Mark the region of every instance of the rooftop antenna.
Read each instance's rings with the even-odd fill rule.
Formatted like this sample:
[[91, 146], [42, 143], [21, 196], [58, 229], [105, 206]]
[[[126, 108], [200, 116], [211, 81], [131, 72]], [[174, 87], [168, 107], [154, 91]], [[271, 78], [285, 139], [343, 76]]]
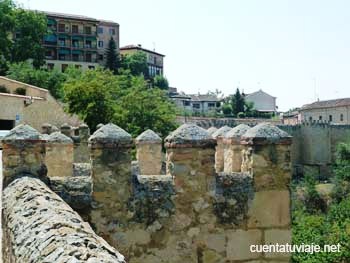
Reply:
[[316, 78], [313, 78], [314, 84], [314, 100], [316, 101], [320, 100], [319, 99], [316, 92]]
[[156, 47], [156, 46], [155, 42], [152, 42], [153, 46], [153, 51], [155, 51]]

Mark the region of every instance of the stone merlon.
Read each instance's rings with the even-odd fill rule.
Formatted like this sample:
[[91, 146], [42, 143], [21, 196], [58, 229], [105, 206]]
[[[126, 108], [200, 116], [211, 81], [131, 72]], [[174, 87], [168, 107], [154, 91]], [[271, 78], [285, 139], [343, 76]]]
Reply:
[[43, 138], [41, 134], [36, 130], [30, 126], [26, 124], [22, 124], [17, 126], [13, 129], [4, 137], [3, 137], [2, 141], [8, 143], [19, 141], [38, 141], [43, 140]]
[[194, 124], [184, 124], [174, 131], [165, 138], [165, 146], [168, 148], [172, 148], [201, 147], [213, 147], [216, 145], [216, 141], [210, 135], [206, 130]]
[[238, 141], [240, 140], [242, 135], [246, 133], [251, 127], [245, 124], [240, 124], [232, 129], [224, 135], [224, 140], [228, 142], [229, 141]]
[[38, 178], [22, 177], [12, 182], [3, 192], [4, 244], [4, 262], [34, 262], [38, 263], [51, 262], [76, 262], [99, 263], [106, 262], [125, 263], [124, 256], [122, 255], [105, 241], [94, 233], [89, 224], [84, 222], [81, 217], [58, 196], [54, 193], [42, 182]]
[[241, 138], [241, 142], [244, 144], [272, 144], [270, 143], [277, 144], [291, 144], [292, 140], [292, 136], [291, 136], [286, 132], [273, 125], [269, 123], [261, 123], [250, 129], [244, 134], [243, 134]]
[[226, 125], [222, 127], [212, 134], [212, 137], [215, 139], [224, 137], [226, 133], [230, 131], [232, 128], [228, 126], [226, 126]]
[[48, 138], [48, 142], [54, 143], [67, 144], [73, 144], [73, 140], [69, 137], [65, 135], [60, 132], [55, 132], [51, 134], [46, 138]]
[[90, 145], [95, 144], [102, 144], [108, 146], [131, 146], [133, 141], [131, 135], [121, 128], [115, 124], [109, 123], [96, 130], [92, 136], [90, 136], [89, 141], [88, 139]]
[[144, 144], [142, 143], [149, 144], [156, 143], [160, 144], [162, 141], [161, 137], [153, 131], [149, 129], [139, 135], [135, 140], [136, 144]]
[[215, 133], [218, 129], [215, 127], [211, 127], [207, 129], [207, 131], [210, 135], [214, 135], [212, 134]]

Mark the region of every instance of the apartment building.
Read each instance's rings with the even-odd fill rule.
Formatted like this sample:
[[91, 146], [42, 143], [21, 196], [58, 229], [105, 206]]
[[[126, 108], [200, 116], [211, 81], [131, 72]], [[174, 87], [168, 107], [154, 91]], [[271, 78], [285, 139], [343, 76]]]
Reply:
[[157, 75], [163, 75], [164, 70], [163, 69], [163, 62], [165, 55], [159, 53], [148, 49], [143, 48], [140, 44], [138, 45], [128, 45], [120, 48], [120, 54], [122, 55], [126, 55], [141, 51], [145, 53], [147, 57], [147, 61], [149, 73], [149, 77], [153, 77]]
[[78, 68], [87, 69], [93, 69], [100, 65], [104, 65], [104, 55], [105, 49], [108, 43], [106, 40], [112, 37], [119, 48], [119, 26], [117, 23], [110, 21], [106, 21], [84, 16], [49, 12], [43, 12], [46, 14], [48, 23], [48, 33], [44, 38], [43, 44], [46, 50], [45, 55], [46, 63], [48, 68], [56, 68], [63, 71], [70, 65], [73, 65]]

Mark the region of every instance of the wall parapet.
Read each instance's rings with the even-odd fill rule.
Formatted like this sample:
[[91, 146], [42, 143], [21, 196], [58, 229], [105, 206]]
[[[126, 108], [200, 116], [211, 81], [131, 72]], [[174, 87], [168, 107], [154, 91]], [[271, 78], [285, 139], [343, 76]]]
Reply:
[[3, 221], [4, 240], [5, 244], [4, 249], [4, 262], [92, 262], [108, 262], [125, 263], [124, 257], [114, 248], [109, 245], [100, 237], [95, 234], [89, 225], [60, 198], [54, 193], [42, 182], [37, 178], [23, 177], [17, 179], [7, 186], [3, 193]]

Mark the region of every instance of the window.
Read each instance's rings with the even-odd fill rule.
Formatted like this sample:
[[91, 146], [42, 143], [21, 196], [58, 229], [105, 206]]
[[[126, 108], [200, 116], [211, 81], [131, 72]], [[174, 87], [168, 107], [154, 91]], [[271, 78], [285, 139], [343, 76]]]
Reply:
[[98, 47], [103, 47], [104, 46], [104, 42], [102, 41], [98, 41]]
[[67, 64], [62, 64], [61, 67], [62, 72], [64, 72], [68, 66]]
[[342, 114], [340, 114], [340, 121], [344, 121], [344, 115]]
[[319, 116], [319, 121], [322, 121], [322, 116]]
[[59, 54], [59, 60], [64, 60], [62, 61], [66, 60], [66, 55], [64, 54]]
[[86, 34], [91, 34], [91, 27], [87, 26], [86, 25], [84, 29], [85, 33]]
[[75, 61], [79, 61], [79, 55], [77, 54], [72, 54], [72, 60]]
[[59, 38], [58, 40], [59, 46], [65, 46], [66, 45], [65, 42], [65, 38]]
[[72, 46], [75, 47], [79, 47], [79, 41], [74, 39], [72, 41]]
[[47, 66], [48, 69], [51, 70], [54, 68], [54, 64], [52, 63], [48, 63]]
[[87, 53], [86, 56], [86, 62], [91, 62], [92, 61], [92, 57], [91, 54]]
[[198, 109], [200, 109], [200, 104], [196, 103], [194, 103], [193, 106], [193, 108]]
[[157, 64], [157, 59], [158, 58], [154, 57], [154, 64]]
[[103, 27], [98, 27], [98, 32], [99, 34], [103, 34]]
[[208, 103], [208, 107], [215, 107], [215, 103]]
[[63, 24], [59, 24], [58, 27], [58, 31], [61, 32], [65, 32], [65, 25]]
[[190, 106], [190, 101], [183, 101], [183, 105], [186, 106]]
[[110, 28], [109, 31], [110, 36], [111, 35], [115, 35], [115, 29], [114, 28]]
[[99, 54], [99, 60], [102, 61], [103, 61], [103, 58], [104, 60], [103, 54]]
[[95, 66], [89, 65], [88, 68], [91, 69], [95, 69]]
[[81, 67], [82, 66], [77, 64], [76, 63], [75, 68], [80, 69]]
[[78, 25], [72, 25], [72, 33], [78, 33], [79, 29], [78, 31]]
[[92, 44], [91, 40], [86, 40], [85, 45], [86, 48], [91, 48]]
[[329, 115], [329, 122], [332, 122], [332, 115]]
[[311, 123], [313, 119], [310, 115], [309, 120]]

